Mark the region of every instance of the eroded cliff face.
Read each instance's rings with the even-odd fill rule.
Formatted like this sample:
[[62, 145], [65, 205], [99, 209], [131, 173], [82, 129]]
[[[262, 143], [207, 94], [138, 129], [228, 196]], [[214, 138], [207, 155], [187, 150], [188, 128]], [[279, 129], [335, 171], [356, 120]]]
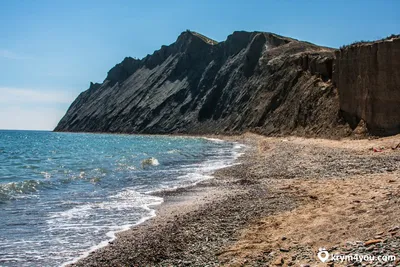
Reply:
[[339, 101], [337, 91], [331, 83], [334, 54], [334, 49], [322, 47], [269, 33], [259, 32], [235, 32], [224, 41], [219, 43], [194, 32], [186, 31], [179, 36], [176, 42], [157, 51], [140, 60], [127, 57], [108, 72], [107, 77], [102, 84], [91, 84], [90, 88], [79, 95], [57, 126], [55, 131], [139, 133], [174, 133], [197, 134], [220, 133], [239, 133], [250, 130], [264, 134], [284, 134], [342, 136], [349, 133], [338, 117]]
[[357, 44], [346, 47], [336, 52], [336, 58], [334, 66], [333, 80], [339, 91], [340, 103], [340, 108], [343, 116], [350, 124], [354, 129], [360, 122], [365, 123], [369, 133], [375, 135], [390, 135], [400, 133], [400, 38], [396, 37], [374, 42]]

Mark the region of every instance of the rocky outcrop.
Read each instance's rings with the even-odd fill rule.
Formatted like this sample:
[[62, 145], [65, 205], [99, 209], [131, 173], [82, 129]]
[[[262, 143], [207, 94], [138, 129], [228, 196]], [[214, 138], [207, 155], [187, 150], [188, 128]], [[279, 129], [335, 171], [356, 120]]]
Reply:
[[111, 69], [102, 84], [92, 84], [89, 89], [79, 95], [57, 126], [55, 131], [133, 133], [174, 133], [197, 134], [220, 133], [239, 133], [249, 130], [264, 134], [333, 135], [348, 135], [348, 128], [342, 124], [338, 115], [339, 107], [338, 92], [331, 82], [334, 56], [334, 49], [323, 47], [270, 33], [260, 32], [235, 32], [222, 42], [217, 42], [195, 32], [187, 31], [180, 35], [175, 43], [164, 47], [140, 60], [128, 57]]
[[359, 43], [345, 47], [336, 52], [336, 60], [334, 66], [333, 80], [338, 89], [340, 98], [340, 109], [344, 118], [349, 122], [352, 128], [356, 128], [358, 124], [365, 124], [369, 133], [375, 135], [390, 135], [400, 133], [400, 40], [399, 36], [394, 36], [380, 41], [364, 43]]

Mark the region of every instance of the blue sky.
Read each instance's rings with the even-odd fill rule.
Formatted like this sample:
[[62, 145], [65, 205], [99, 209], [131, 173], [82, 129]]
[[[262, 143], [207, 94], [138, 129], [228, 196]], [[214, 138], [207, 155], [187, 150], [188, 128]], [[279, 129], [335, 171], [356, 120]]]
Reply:
[[226, 36], [236, 30], [259, 31], [267, 31], [327, 46], [336, 47], [358, 40], [370, 40], [382, 38], [393, 33], [400, 33], [400, 0], [353, 0], [319, 1], [313, 0], [217, 1], [199, 0], [173, 1], [144, 1], [60, 0], [56, 1], [50, 0], [0, 0], [0, 129], [52, 129], [65, 112], [69, 105], [80, 92], [87, 89], [90, 81], [102, 82], [108, 70], [127, 56], [140, 58], [167, 44], [174, 42], [179, 34], [186, 29], [194, 30], [219, 41], [225, 40]]

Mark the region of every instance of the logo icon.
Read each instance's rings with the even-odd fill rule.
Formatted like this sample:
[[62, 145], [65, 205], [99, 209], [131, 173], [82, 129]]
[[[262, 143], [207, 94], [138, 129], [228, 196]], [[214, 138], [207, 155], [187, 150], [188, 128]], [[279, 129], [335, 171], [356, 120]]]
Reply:
[[324, 248], [320, 248], [318, 253], [317, 255], [320, 260], [324, 263], [329, 259], [329, 252]]

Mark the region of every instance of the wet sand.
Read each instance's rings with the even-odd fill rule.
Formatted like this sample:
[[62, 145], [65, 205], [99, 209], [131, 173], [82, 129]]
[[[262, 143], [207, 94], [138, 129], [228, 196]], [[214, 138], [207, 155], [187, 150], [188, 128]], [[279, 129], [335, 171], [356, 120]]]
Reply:
[[[383, 241], [374, 244], [380, 251], [394, 254], [400, 251], [397, 247], [400, 231], [395, 230], [400, 218], [400, 150], [390, 148], [400, 141], [400, 136], [369, 140], [340, 140], [310, 139], [295, 137], [269, 138], [251, 134], [236, 137], [223, 137], [228, 140], [237, 141], [248, 145], [245, 153], [239, 160], [240, 164], [217, 171], [214, 178], [188, 188], [157, 193], [164, 198], [164, 203], [157, 207], [157, 216], [130, 230], [118, 234], [118, 238], [105, 247], [91, 253], [88, 257], [77, 262], [74, 266], [302, 266], [328, 266], [319, 261], [316, 255], [320, 246], [341, 253], [355, 253], [361, 250], [372, 253], [368, 244], [362, 248], [355, 245], [379, 237]], [[335, 266], [343, 266], [335, 262]]]

